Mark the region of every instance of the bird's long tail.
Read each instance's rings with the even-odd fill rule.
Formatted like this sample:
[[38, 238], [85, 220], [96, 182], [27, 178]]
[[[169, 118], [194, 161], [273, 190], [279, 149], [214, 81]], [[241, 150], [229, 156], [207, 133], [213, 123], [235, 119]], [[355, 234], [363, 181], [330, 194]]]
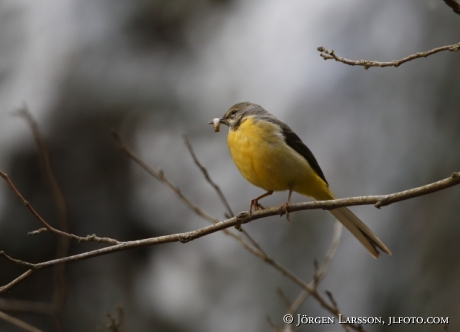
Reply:
[[[328, 211], [350, 231], [365, 248], [370, 252], [373, 257], [378, 258], [380, 251], [381, 251], [391, 255], [391, 251], [383, 243], [366, 225], [347, 208], [343, 207]], [[303, 195], [308, 196], [316, 200], [331, 200], [336, 199], [325, 181], [317, 175], [311, 176], [300, 186], [294, 190]]]
[[328, 211], [348, 229], [357, 239], [371, 254], [374, 258], [378, 258], [381, 250], [391, 256], [391, 252], [379, 238], [357, 217], [348, 209], [348, 208], [344, 207]]

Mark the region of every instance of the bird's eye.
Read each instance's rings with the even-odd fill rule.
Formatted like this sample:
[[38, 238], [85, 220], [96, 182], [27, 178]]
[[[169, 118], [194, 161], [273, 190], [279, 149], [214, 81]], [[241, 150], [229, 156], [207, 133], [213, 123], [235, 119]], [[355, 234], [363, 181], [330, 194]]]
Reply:
[[237, 110], [235, 109], [231, 111], [231, 115], [233, 115], [237, 113]]

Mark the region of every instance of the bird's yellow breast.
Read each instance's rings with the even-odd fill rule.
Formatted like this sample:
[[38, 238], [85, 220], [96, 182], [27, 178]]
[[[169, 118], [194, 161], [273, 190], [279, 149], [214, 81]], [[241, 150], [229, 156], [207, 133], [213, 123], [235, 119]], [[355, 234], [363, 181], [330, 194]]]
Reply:
[[318, 177], [305, 158], [287, 145], [281, 131], [281, 128], [275, 124], [264, 120], [259, 120], [249, 117], [242, 122], [235, 130], [230, 130], [227, 139], [228, 147], [233, 161], [244, 178], [254, 185], [268, 191], [283, 191], [291, 188], [295, 191], [308, 196], [314, 197], [317, 189], [322, 191], [327, 190], [327, 185]]

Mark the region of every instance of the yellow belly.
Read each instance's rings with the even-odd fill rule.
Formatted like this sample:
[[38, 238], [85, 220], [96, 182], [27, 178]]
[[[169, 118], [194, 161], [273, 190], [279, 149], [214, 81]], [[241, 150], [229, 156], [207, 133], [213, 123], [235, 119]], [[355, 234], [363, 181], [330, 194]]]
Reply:
[[232, 158], [236, 166], [245, 179], [254, 185], [268, 191], [282, 191], [292, 189], [298, 193], [318, 199], [330, 199], [331, 195], [326, 183], [318, 176], [310, 166], [306, 159], [286, 144], [279, 127], [272, 123], [265, 121], [255, 121], [250, 117], [240, 124], [236, 130], [230, 130], [227, 139], [228, 147]]

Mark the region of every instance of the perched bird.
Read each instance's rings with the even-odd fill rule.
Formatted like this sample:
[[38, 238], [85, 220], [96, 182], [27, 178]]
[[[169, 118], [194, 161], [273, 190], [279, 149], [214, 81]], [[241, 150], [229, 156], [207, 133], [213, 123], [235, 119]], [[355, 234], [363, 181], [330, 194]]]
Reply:
[[[244, 178], [252, 184], [265, 190], [264, 194], [252, 199], [250, 203], [250, 213], [263, 207], [259, 204], [259, 200], [270, 195], [275, 191], [289, 191], [287, 202], [280, 206], [281, 213], [285, 212], [289, 219], [288, 209], [293, 191], [316, 200], [331, 200], [336, 198], [329, 188], [328, 183], [316, 159], [310, 150], [288, 126], [259, 105], [248, 102], [243, 102], [236, 104], [229, 108], [222, 118], [217, 118], [210, 122], [214, 127], [215, 131], [219, 131], [220, 124], [226, 124], [229, 128], [227, 143], [231, 156], [236, 166]], [[336, 219], [342, 223], [376, 259], [381, 251], [391, 255], [390, 251], [376, 235], [358, 218], [346, 207], [328, 210]]]

